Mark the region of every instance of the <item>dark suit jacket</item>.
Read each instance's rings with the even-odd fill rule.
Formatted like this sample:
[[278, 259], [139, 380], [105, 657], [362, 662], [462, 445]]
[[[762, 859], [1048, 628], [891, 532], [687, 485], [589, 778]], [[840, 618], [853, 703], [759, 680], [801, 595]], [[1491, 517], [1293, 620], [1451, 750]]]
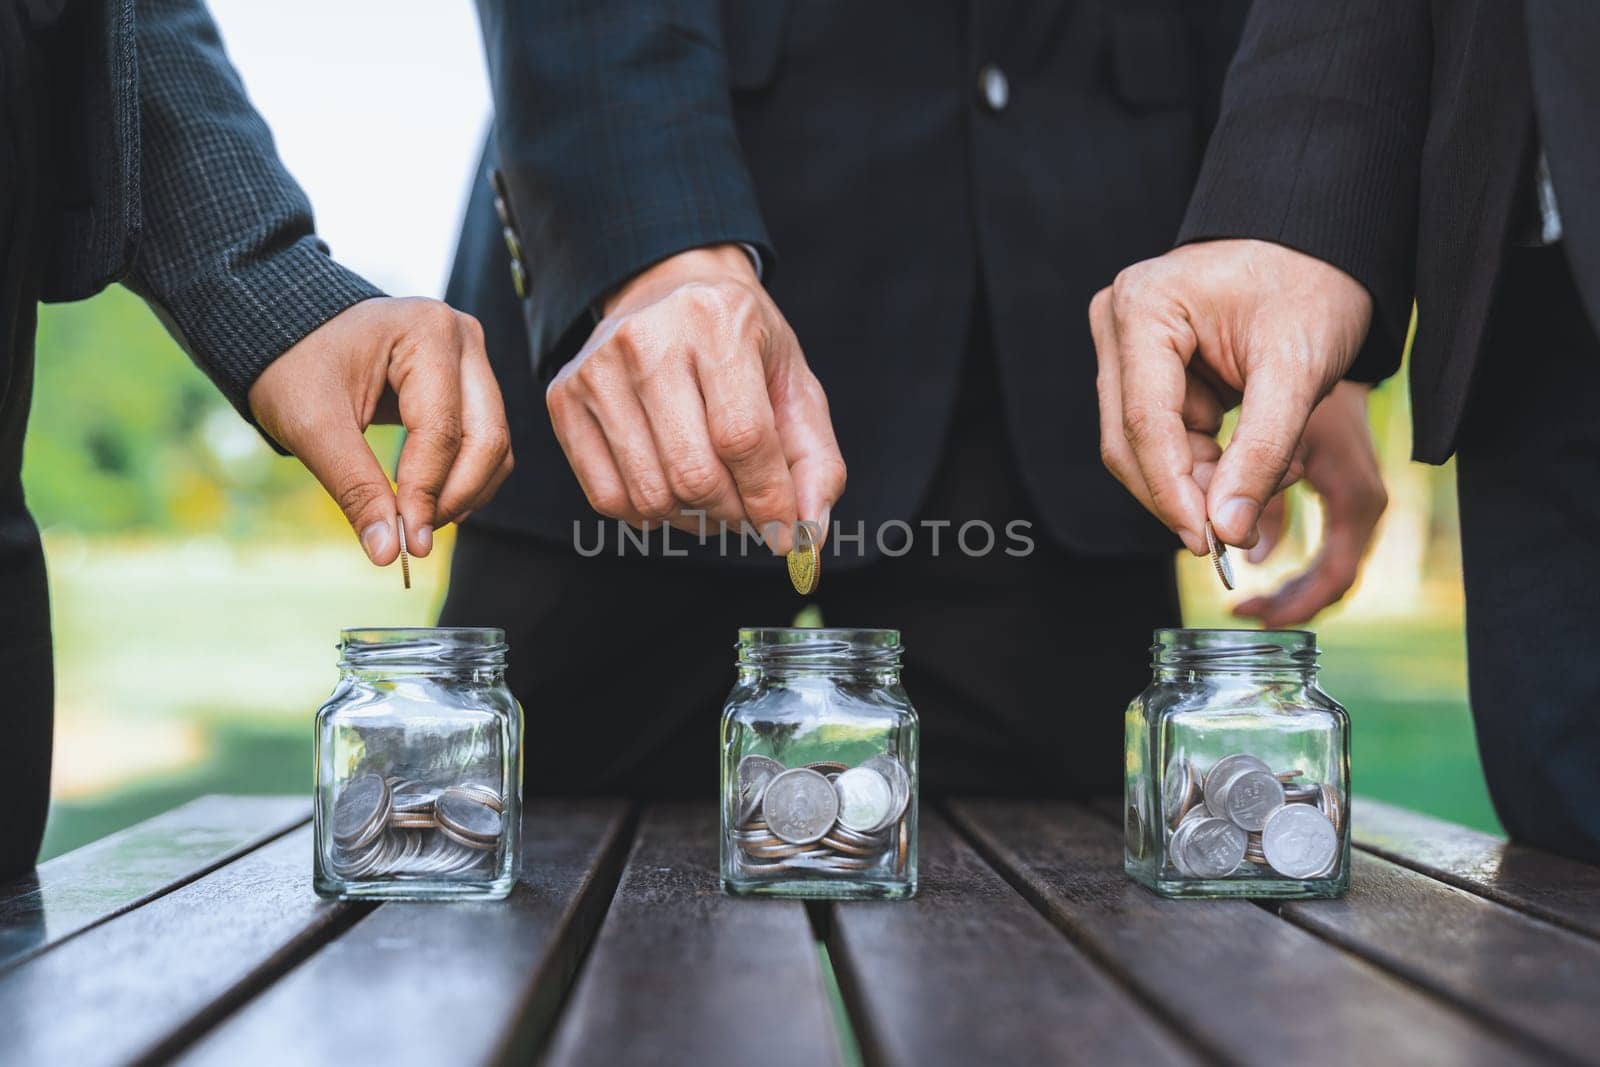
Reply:
[[1454, 448], [1505, 247], [1533, 208], [1532, 167], [1541, 146], [1548, 160], [1566, 233], [1564, 244], [1592, 321], [1600, 322], [1600, 71], [1591, 53], [1600, 36], [1600, 6], [1589, 0], [1525, 0], [1467, 0], [1259, 0], [1251, 14], [1225, 90], [1222, 113], [1182, 230], [1182, 240], [1251, 236], [1290, 245], [1338, 266], [1368, 286], [1377, 308], [1372, 338], [1356, 368], [1356, 377], [1379, 378], [1397, 367], [1414, 298], [1418, 322], [1411, 363], [1415, 453], [1418, 459], [1441, 463]]
[[47, 301], [77, 300], [120, 280], [148, 300], [178, 341], [248, 419], [245, 394], [264, 368], [291, 345], [341, 310], [380, 291], [332, 260], [314, 232], [310, 203], [276, 156], [271, 133], [251, 105], [202, 0], [29, 0], [28, 8], [61, 13], [35, 36], [47, 75], [42, 104], [54, 142], [40, 158], [43, 238], [37, 243], [40, 296]]
[[[1085, 319], [1088, 300], [1126, 264], [1170, 248], [1187, 199], [1242, 14], [1239, 0], [745, 0], [720, 4], [714, 0], [480, 0], [497, 114], [486, 165], [504, 170], [532, 295], [519, 308], [486, 181], [476, 186], [447, 298], [482, 319], [509, 408], [518, 468], [495, 502], [471, 520], [571, 543], [573, 521], [592, 517], [551, 433], [543, 402], [544, 383], [584, 342], [603, 294], [654, 261], [686, 248], [722, 241], [747, 241], [762, 250], [769, 286], [828, 393], [851, 484], [833, 516], [846, 527], [914, 517], [941, 452], [980, 288], [1002, 378], [1009, 429], [1024, 481], [1055, 540], [1085, 553], [1167, 552], [1175, 542], [1105, 472], [1099, 459], [1094, 354]], [[984, 101], [979, 72], [990, 63], [1005, 74], [1010, 92], [999, 110]]]

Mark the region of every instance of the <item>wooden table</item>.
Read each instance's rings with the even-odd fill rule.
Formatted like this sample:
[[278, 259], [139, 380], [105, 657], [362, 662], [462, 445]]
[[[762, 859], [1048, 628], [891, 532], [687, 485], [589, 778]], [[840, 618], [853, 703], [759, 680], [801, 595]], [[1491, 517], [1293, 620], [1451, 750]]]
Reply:
[[912, 902], [823, 905], [725, 898], [718, 889], [713, 805], [634, 808], [621, 802], [535, 803], [526, 814], [525, 881], [503, 904], [332, 904], [312, 895], [307, 802], [289, 798], [207, 797], [48, 863], [23, 882], [0, 887], [0, 1062], [87, 1065], [170, 1060], [207, 1064], [460, 1064], [541, 1057], [558, 1064], [1084, 1063], [1438, 1064], [1600, 1062], [1600, 871], [1376, 802], [1356, 802], [1354, 888], [1345, 900], [1271, 904], [1161, 900], [1123, 877], [1117, 805], [967, 801], [924, 812], [921, 894]]

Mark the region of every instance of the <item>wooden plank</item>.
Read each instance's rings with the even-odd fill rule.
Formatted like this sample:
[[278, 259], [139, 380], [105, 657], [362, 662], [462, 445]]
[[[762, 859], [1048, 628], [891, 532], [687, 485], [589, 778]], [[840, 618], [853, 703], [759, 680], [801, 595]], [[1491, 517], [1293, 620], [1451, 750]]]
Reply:
[[921, 823], [919, 895], [909, 902], [842, 903], [834, 908], [828, 946], [867, 1061], [888, 1064], [1058, 1063], [1069, 1062], [1162, 1064], [1199, 1062], [1198, 1057], [1055, 929], [937, 815], [925, 809]]
[[1500, 837], [1375, 800], [1357, 796], [1354, 807], [1353, 833], [1356, 844], [1385, 858], [1461, 888], [1582, 933], [1600, 938], [1600, 868], [1506, 841]]
[[[252, 852], [212, 873], [84, 933], [0, 975], [0, 1047], [10, 1063], [67, 1064], [84, 1067], [162, 1057], [186, 1043], [193, 1034], [278, 975], [365, 910], [318, 899], [311, 888], [311, 827], [306, 827]], [[337, 1025], [338, 1020], [311, 1017], [306, 1025]]]
[[1514, 1033], [1522, 1034], [1552, 1054], [1595, 1063], [1600, 1035], [1600, 943], [1451, 886], [1394, 863], [1358, 851], [1354, 853], [1351, 891], [1339, 900], [1284, 903], [1279, 910], [1285, 918], [1332, 941]]
[[841, 1061], [840, 1043], [826, 993], [818, 949], [803, 904], [792, 901], [729, 898], [721, 893], [717, 867], [717, 811], [714, 804], [655, 805], [646, 813], [613, 904], [547, 1050], [550, 1064], [622, 1064], [829, 1064]]
[[229, 1018], [184, 1055], [182, 1062], [206, 1064], [467, 1064], [528, 1059], [548, 1027], [612, 896], [626, 851], [628, 809], [622, 801], [534, 802], [524, 811], [523, 872], [519, 884], [505, 902], [438, 904], [386, 903]]
[[0, 971], [75, 934], [205, 874], [310, 819], [310, 802], [302, 797], [254, 796], [205, 796], [49, 861], [30, 873], [0, 886]]
[[1144, 997], [1148, 1005], [1221, 1060], [1278, 1065], [1295, 1058], [1316, 1062], [1446, 1062], [1454, 1064], [1538, 1063], [1538, 1057], [1482, 1024], [1247, 901], [1168, 900], [1133, 883], [1122, 871], [1122, 831], [1087, 809], [1059, 803], [972, 801], [955, 804], [952, 815], [988, 858], [1062, 930]]

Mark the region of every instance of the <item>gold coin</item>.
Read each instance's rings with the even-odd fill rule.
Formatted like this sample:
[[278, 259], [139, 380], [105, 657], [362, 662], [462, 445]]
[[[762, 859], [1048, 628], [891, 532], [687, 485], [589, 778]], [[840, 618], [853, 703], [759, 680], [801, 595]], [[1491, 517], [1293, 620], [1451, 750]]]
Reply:
[[787, 568], [792, 583], [797, 593], [803, 596], [811, 594], [816, 588], [820, 577], [820, 552], [816, 544], [817, 532], [816, 524], [809, 522], [801, 522], [796, 531], [796, 547], [787, 554]]
[[408, 590], [411, 588], [411, 582], [409, 568], [409, 556], [407, 547], [405, 527], [403, 516], [397, 515], [397, 522], [399, 545], [399, 558], [401, 563], [404, 588]]

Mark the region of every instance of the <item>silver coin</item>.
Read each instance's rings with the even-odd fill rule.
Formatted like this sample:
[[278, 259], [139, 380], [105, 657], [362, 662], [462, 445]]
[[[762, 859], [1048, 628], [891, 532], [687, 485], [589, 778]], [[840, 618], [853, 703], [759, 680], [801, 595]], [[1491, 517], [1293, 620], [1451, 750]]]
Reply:
[[[1186, 818], [1172, 836], [1168, 844], [1167, 856], [1170, 863], [1183, 877], [1197, 877], [1189, 867], [1185, 859], [1185, 849], [1193, 829], [1194, 819]], [[1210, 816], [1200, 816], [1205, 818]]]
[[1204, 530], [1212, 564], [1225, 589], [1231, 591], [1236, 588], [1235, 572], [1225, 544], [1216, 537], [1212, 523], [1207, 519]]
[[1136, 859], [1142, 858], [1145, 850], [1145, 844], [1143, 822], [1135, 805], [1129, 802], [1125, 810], [1125, 846], [1128, 853]]
[[457, 791], [480, 801], [497, 812], [504, 812], [504, 799], [498, 789], [479, 783], [460, 783], [452, 788]]
[[1321, 787], [1314, 782], [1301, 785], [1284, 785], [1285, 803], [1316, 803], [1321, 793]]
[[405, 814], [431, 812], [437, 794], [423, 791], [394, 791], [392, 795], [391, 812]]
[[1247, 848], [1247, 834], [1243, 829], [1226, 820], [1213, 817], [1195, 821], [1183, 828], [1186, 836], [1182, 851], [1185, 866], [1197, 877], [1209, 879], [1222, 878], [1233, 872], [1244, 859]]
[[1220, 815], [1225, 810], [1222, 794], [1228, 780], [1233, 776], [1245, 769], [1258, 770], [1271, 774], [1270, 768], [1261, 760], [1251, 755], [1239, 753], [1225, 756], [1215, 762], [1205, 775], [1203, 787], [1204, 798], [1208, 808], [1212, 812]]
[[1247, 769], [1238, 773], [1228, 782], [1224, 791], [1224, 811], [1220, 813], [1245, 830], [1260, 831], [1264, 827], [1268, 817], [1285, 803], [1285, 790], [1276, 777], [1268, 772]]
[[1318, 808], [1330, 820], [1336, 831], [1342, 834], [1344, 815], [1344, 809], [1338, 789], [1332, 783], [1323, 783], [1318, 788], [1318, 795], [1315, 801]]
[[378, 774], [367, 774], [349, 781], [339, 793], [333, 806], [331, 831], [335, 842], [350, 848], [360, 848], [375, 840], [380, 833], [387, 818], [390, 796], [387, 784]]
[[864, 833], [870, 832], [889, 821], [892, 812], [894, 797], [893, 787], [887, 778], [873, 768], [857, 767], [842, 771], [833, 782], [833, 787], [839, 799], [838, 824], [844, 828]]
[[873, 769], [884, 776], [890, 783], [893, 789], [893, 801], [890, 814], [874, 831], [880, 831], [899, 821], [909, 806], [911, 791], [910, 775], [903, 763], [894, 756], [883, 754], [866, 759], [860, 766]]
[[778, 775], [768, 784], [762, 803], [763, 817], [774, 834], [791, 844], [805, 844], [819, 840], [835, 822], [839, 811], [839, 797], [833, 786], [823, 774], [807, 768], [795, 768]]
[[1164, 780], [1163, 797], [1168, 826], [1175, 829], [1185, 814], [1200, 801], [1200, 775], [1193, 761], [1183, 756], [1176, 756], [1169, 762]]
[[1339, 835], [1330, 819], [1312, 805], [1285, 805], [1269, 818], [1262, 833], [1262, 851], [1271, 867], [1284, 877], [1301, 879], [1316, 877], [1331, 866], [1339, 851]]
[[1180, 821], [1179, 828], [1196, 820], [1213, 817], [1205, 804], [1201, 802], [1189, 809], [1184, 815]]
[[435, 816], [442, 830], [447, 830], [457, 836], [484, 841], [492, 841], [499, 837], [503, 824], [503, 815], [478, 798], [457, 790], [451, 789], [441, 793], [435, 803]]

